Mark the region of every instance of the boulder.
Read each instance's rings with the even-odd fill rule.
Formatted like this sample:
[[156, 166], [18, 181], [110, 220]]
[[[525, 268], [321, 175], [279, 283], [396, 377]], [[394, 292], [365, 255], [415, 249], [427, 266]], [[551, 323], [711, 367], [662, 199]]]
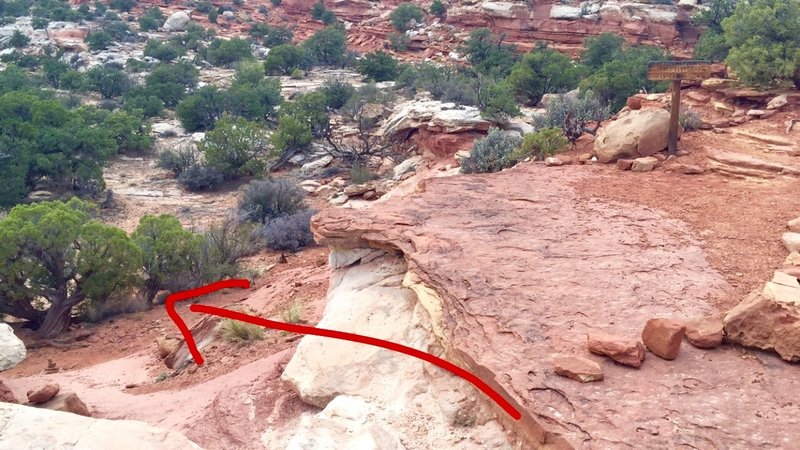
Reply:
[[793, 362], [800, 362], [800, 286], [796, 278], [777, 271], [772, 280], [766, 284], [763, 290], [751, 292], [741, 303], [730, 310], [724, 318], [724, 329], [728, 340], [746, 346], [775, 351], [785, 360]]
[[660, 318], [649, 319], [642, 333], [642, 339], [646, 347], [652, 352], [663, 359], [673, 360], [677, 358], [680, 348], [681, 342], [684, 336], [686, 327], [682, 322], [676, 320]]
[[782, 240], [786, 248], [790, 252], [800, 252], [800, 233], [794, 232], [785, 232], [782, 236]]
[[180, 339], [169, 337], [157, 337], [156, 340], [159, 356], [162, 360], [172, 353], [179, 347], [182, 342], [182, 339]]
[[27, 406], [0, 402], [0, 434], [3, 448], [16, 449], [106, 449], [179, 450], [199, 449], [201, 448], [179, 433], [158, 428], [139, 421], [96, 419], [66, 413]]
[[789, 230], [796, 233], [800, 233], [800, 217], [799, 217], [789, 221], [787, 225]]
[[649, 156], [666, 149], [668, 144], [669, 123], [670, 113], [664, 110], [647, 108], [639, 110], [629, 111], [621, 114], [617, 120], [602, 128], [595, 142], [594, 151], [598, 161], [606, 163], [615, 161], [621, 158], [635, 158]]
[[179, 136], [185, 134], [185, 130], [180, 126], [169, 123], [160, 122], [162, 123], [155, 123], [151, 125], [151, 129], [153, 133], [160, 137], [170, 137]]
[[13, 403], [18, 403], [13, 391], [4, 384], [2, 380], [0, 380], [0, 402]]
[[66, 412], [88, 417], [92, 414], [90, 409], [86, 405], [75, 393], [62, 393], [57, 395], [47, 402], [38, 406], [49, 410]]
[[570, 355], [554, 357], [553, 364], [555, 373], [561, 376], [575, 380], [583, 383], [603, 380], [603, 371], [601, 366], [596, 362], [586, 358]]
[[653, 171], [658, 164], [659, 163], [659, 159], [655, 157], [649, 156], [647, 157], [637, 158], [632, 161], [631, 170], [634, 172], [648, 172]]
[[705, 317], [689, 321], [686, 325], [686, 337], [689, 342], [696, 347], [706, 349], [711, 348], [715, 348], [721, 345], [724, 337], [723, 323], [721, 319], [717, 317]]
[[45, 403], [52, 399], [60, 390], [60, 384], [48, 384], [38, 390], [34, 391], [29, 391], [27, 394], [28, 402], [36, 404], [40, 404]]
[[393, 175], [394, 179], [399, 179], [405, 174], [416, 170], [422, 159], [421, 156], [417, 155], [407, 159], [402, 162], [393, 168]]
[[487, 131], [494, 123], [482, 117], [479, 109], [471, 106], [459, 106], [455, 104], [429, 100], [414, 100], [402, 104], [395, 108], [395, 112], [385, 121], [380, 131], [382, 135], [390, 139], [401, 135], [408, 134], [415, 130], [424, 129], [440, 133], [458, 133], [470, 131]]
[[788, 99], [786, 94], [781, 94], [771, 99], [768, 103], [766, 107], [767, 110], [774, 110], [779, 109], [784, 106], [788, 104]]
[[546, 157], [544, 161], [546, 166], [560, 166], [564, 164], [564, 162], [559, 159], [555, 157]]
[[178, 32], [185, 31], [191, 20], [190, 16], [186, 12], [182, 11], [177, 11], [171, 15], [166, 20], [163, 26], [164, 30], [170, 32]]
[[0, 371], [7, 370], [14, 367], [24, 360], [26, 356], [26, 348], [24, 344], [14, 333], [13, 329], [8, 324], [0, 323]]
[[699, 91], [692, 91], [686, 94], [687, 98], [700, 103], [707, 103], [710, 99], [710, 95], [707, 93]]
[[602, 333], [592, 333], [587, 336], [587, 342], [589, 351], [595, 354], [607, 356], [617, 363], [637, 368], [641, 366], [645, 358], [645, 349], [641, 342], [612, 334]]
[[335, 159], [331, 155], [327, 155], [320, 158], [310, 162], [306, 163], [301, 166], [301, 171], [305, 173], [312, 173], [323, 168], [327, 166]]
[[572, 20], [579, 19], [583, 14], [582, 9], [577, 6], [555, 4], [551, 6], [550, 13], [550, 18], [558, 20]]
[[631, 168], [633, 164], [633, 160], [629, 159], [618, 159], [616, 162], [616, 168], [622, 171], [631, 170]]

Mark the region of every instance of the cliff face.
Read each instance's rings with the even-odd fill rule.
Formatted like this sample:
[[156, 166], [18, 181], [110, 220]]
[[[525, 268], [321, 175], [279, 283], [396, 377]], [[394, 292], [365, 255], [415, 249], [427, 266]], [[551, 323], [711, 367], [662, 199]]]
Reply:
[[[505, 42], [514, 44], [524, 50], [533, 48], [537, 41], [545, 41], [565, 52], [576, 55], [586, 37], [608, 32], [620, 34], [630, 43], [657, 45], [667, 48], [677, 57], [689, 57], [699, 31], [690, 25], [690, 20], [694, 7], [682, 1], [682, 6], [608, 0], [589, 0], [581, 2], [573, 0], [498, 1], [452, 0], [445, 2], [447, 13], [443, 19], [430, 15], [426, 15], [425, 24], [410, 32], [411, 41], [409, 58], [445, 58], [462, 43], [470, 30], [481, 27], [489, 27], [496, 33], [505, 35]], [[316, 0], [284, 0], [278, 8], [266, 0], [248, 1], [240, 6], [233, 6], [228, 2], [211, 1], [215, 6], [229, 5], [236, 15], [234, 19], [219, 18], [216, 26], [221, 35], [244, 34], [249, 26], [247, 21], [265, 22], [294, 28], [297, 41], [306, 38], [322, 27], [320, 22], [311, 20], [310, 11]], [[389, 14], [403, 1], [324, 0], [324, 5], [349, 27], [348, 38], [351, 48], [358, 51], [368, 51], [384, 48], [389, 34], [396, 32], [389, 20]], [[138, 4], [140, 8], [159, 6], [168, 11], [189, 10], [188, 4], [173, 2], [167, 5], [162, 1], [144, 0]], [[192, 13], [192, 19], [211, 27], [203, 13]], [[409, 0], [427, 11], [430, 6], [429, 0]], [[266, 7], [269, 12], [265, 15], [260, 10]]]

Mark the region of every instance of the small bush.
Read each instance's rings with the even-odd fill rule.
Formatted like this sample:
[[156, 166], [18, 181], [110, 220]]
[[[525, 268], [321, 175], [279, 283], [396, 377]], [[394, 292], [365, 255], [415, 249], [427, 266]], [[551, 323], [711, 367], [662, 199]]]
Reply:
[[270, 0], [271, 4], [276, 7], [281, 5], [282, 1], [283, 0]]
[[690, 131], [699, 129], [703, 121], [698, 113], [692, 109], [689, 108], [682, 111], [679, 116], [679, 122], [684, 131]]
[[373, 179], [373, 175], [364, 165], [356, 164], [351, 167], [350, 174], [350, 179], [353, 184], [363, 184]]
[[326, 99], [326, 105], [333, 110], [337, 110], [341, 108], [352, 98], [356, 91], [355, 87], [346, 82], [340, 78], [328, 78], [321, 89]]
[[358, 72], [368, 79], [378, 82], [394, 80], [399, 74], [399, 66], [397, 60], [389, 54], [382, 51], [377, 51], [365, 55], [358, 63]]
[[407, 50], [410, 44], [410, 38], [406, 34], [402, 33], [390, 33], [388, 36], [389, 43], [389, 47], [393, 50], [402, 52]]
[[296, 252], [309, 245], [314, 243], [314, 239], [310, 227], [310, 219], [317, 212], [308, 208], [294, 214], [277, 218], [265, 224], [261, 231], [266, 247], [272, 250], [279, 251], [283, 251]]
[[412, 20], [416, 23], [421, 23], [425, 14], [420, 8], [413, 4], [409, 3], [404, 3], [399, 5], [396, 9], [391, 12], [390, 17], [391, 22], [396, 29], [401, 32], [404, 32], [412, 28], [411, 24]]
[[164, 169], [171, 171], [175, 176], [179, 176], [190, 167], [197, 165], [199, 156], [199, 152], [194, 145], [184, 145], [176, 148], [163, 150], [158, 155], [158, 166]]
[[486, 137], [475, 142], [470, 157], [466, 159], [462, 162], [461, 173], [493, 173], [512, 166], [517, 162], [512, 155], [515, 149], [520, 146], [522, 139], [515, 135], [511, 135], [503, 132], [496, 128], [491, 129]]
[[254, 222], [267, 223], [277, 218], [294, 214], [306, 208], [305, 201], [305, 193], [289, 180], [283, 179], [269, 179], [262, 181], [252, 181], [245, 189], [241, 200], [238, 206], [240, 216], [249, 221]]
[[230, 342], [239, 343], [249, 343], [253, 341], [263, 339], [264, 333], [264, 328], [260, 326], [231, 319], [224, 319], [221, 324], [220, 329], [221, 334], [224, 339]]
[[290, 77], [291, 78], [295, 80], [299, 80], [304, 78], [304, 73], [301, 69], [297, 68], [296, 68], [291, 72]]
[[218, 187], [222, 182], [224, 178], [222, 173], [215, 169], [202, 164], [194, 164], [182, 171], [178, 178], [178, 182], [187, 189], [193, 192], [197, 191], [212, 190]]
[[442, 17], [444, 16], [446, 12], [446, 8], [442, 2], [441, 0], [433, 0], [433, 1], [430, 8], [431, 15], [432, 14], [438, 17]]
[[517, 161], [530, 157], [536, 160], [541, 160], [554, 155], [565, 148], [568, 144], [568, 140], [564, 137], [561, 128], [545, 128], [532, 133], [525, 135], [519, 148], [512, 153], [512, 157]]
[[301, 316], [302, 306], [299, 301], [294, 300], [291, 304], [283, 313], [282, 316], [283, 321], [287, 323], [301, 323]]

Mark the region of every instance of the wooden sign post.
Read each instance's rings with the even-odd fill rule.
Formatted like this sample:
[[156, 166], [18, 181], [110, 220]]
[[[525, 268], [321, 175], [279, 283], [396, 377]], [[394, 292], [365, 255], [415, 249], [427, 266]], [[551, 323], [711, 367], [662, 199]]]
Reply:
[[650, 62], [648, 66], [648, 80], [671, 80], [671, 87], [672, 95], [668, 147], [668, 155], [674, 155], [677, 151], [677, 143], [680, 109], [680, 100], [681, 84], [682, 80], [700, 81], [710, 77], [711, 67], [711, 61], [687, 60], [689, 61], [678, 61]]

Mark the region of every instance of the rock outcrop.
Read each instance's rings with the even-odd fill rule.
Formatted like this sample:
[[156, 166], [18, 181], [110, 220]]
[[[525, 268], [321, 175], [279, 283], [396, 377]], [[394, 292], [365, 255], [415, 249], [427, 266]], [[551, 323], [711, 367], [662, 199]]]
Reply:
[[650, 357], [639, 371], [615, 364], [603, 364], [604, 382], [585, 385], [554, 375], [550, 359], [555, 354], [586, 354], [586, 335], [607, 325], [623, 336], [635, 336], [650, 317], [711, 317], [717, 309], [704, 299], [725, 294], [730, 287], [708, 263], [691, 227], [659, 212], [630, 204], [622, 206], [583, 196], [569, 187], [577, 180], [602, 189], [604, 178], [568, 164], [556, 170], [541, 165], [523, 164], [497, 174], [430, 178], [412, 195], [357, 210], [325, 210], [311, 220], [317, 241], [336, 248], [375, 249], [401, 253], [416, 284], [420, 303], [439, 305], [429, 309], [431, 326], [447, 357], [481, 377], [521, 408], [523, 420], [502, 422], [506, 428], [525, 438], [533, 447], [569, 444], [580, 447], [664, 448], [676, 445], [749, 448], [764, 445], [779, 446], [800, 439], [795, 405], [800, 403], [800, 379], [791, 365], [770, 363], [768, 353], [742, 359], [739, 350], [721, 346], [709, 361], [708, 352], [686, 344], [675, 362]]
[[24, 360], [26, 356], [26, 348], [24, 344], [14, 333], [13, 329], [8, 324], [0, 323], [0, 371], [6, 370], [14, 367]]
[[594, 145], [594, 150], [598, 160], [604, 163], [613, 162], [621, 158], [636, 158], [650, 156], [667, 148], [669, 129], [669, 112], [663, 109], [647, 108], [621, 113], [618, 119], [601, 128]]
[[177, 11], [168, 17], [164, 23], [163, 27], [165, 31], [176, 32], [185, 31], [191, 20], [190, 15], [183, 11]]
[[785, 360], [795, 362], [800, 361], [800, 285], [798, 279], [780, 272], [776, 272], [772, 281], [768, 282], [762, 290], [752, 292], [738, 305], [729, 311], [724, 320], [725, 332], [729, 340], [743, 345], [777, 352]]
[[[287, 448], [434, 448], [510, 448], [507, 438], [485, 402], [476, 400], [482, 395], [464, 380], [416, 358], [368, 345], [308, 335], [302, 339], [281, 377], [298, 392], [304, 402], [323, 408], [320, 413], [303, 417], [299, 427], [290, 438]], [[334, 250], [330, 253], [329, 264], [334, 269], [326, 308], [317, 327], [352, 332], [386, 340], [439, 355], [445, 350], [430, 319], [441, 313], [434, 299], [426, 297], [407, 275], [407, 265], [398, 254], [366, 249]], [[270, 448], [281, 448], [281, 443], [269, 440]]]
[[112, 448], [117, 449], [187, 450], [200, 448], [181, 434], [157, 428], [142, 422], [125, 420], [94, 419], [72, 414], [7, 403], [0, 403], [0, 434], [5, 448], [46, 448], [50, 449], [63, 448], [90, 449]]

